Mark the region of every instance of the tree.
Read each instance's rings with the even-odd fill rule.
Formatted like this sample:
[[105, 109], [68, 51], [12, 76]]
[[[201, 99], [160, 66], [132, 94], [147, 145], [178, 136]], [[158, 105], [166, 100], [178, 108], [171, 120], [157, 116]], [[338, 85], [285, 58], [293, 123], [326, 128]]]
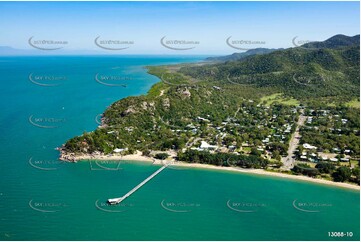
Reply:
[[288, 146], [285, 144], [283, 144], [279, 142], [275, 142], [269, 145], [269, 149], [273, 151], [279, 151], [279, 154], [286, 155], [287, 155]]
[[281, 159], [280, 152], [277, 150], [276, 150], [272, 152], [272, 156], [275, 160], [280, 161]]
[[297, 174], [301, 174], [306, 175], [311, 177], [315, 177], [320, 174], [319, 173], [318, 169], [312, 168], [307, 164], [302, 163], [298, 163], [300, 164], [295, 165], [291, 170]]
[[322, 173], [328, 173], [328, 174], [332, 173], [335, 169], [335, 165], [327, 162], [322, 162], [318, 163], [315, 167]]
[[145, 156], [150, 156], [151, 151], [149, 149], [145, 149], [144, 151], [143, 149], [142, 155]]
[[155, 155], [155, 158], [158, 159], [163, 160], [169, 157], [170, 156], [166, 153], [159, 153]]
[[355, 178], [354, 180], [356, 183], [360, 184], [360, 169], [361, 168], [357, 167], [353, 169], [352, 170], [352, 174]]
[[253, 147], [251, 150], [250, 154], [256, 156], [261, 156], [262, 153], [258, 150], [256, 149], [258, 148]]
[[343, 182], [349, 180], [351, 177], [351, 172], [350, 168], [343, 166], [342, 166], [338, 168], [332, 175], [334, 179], [334, 181], [339, 182]]

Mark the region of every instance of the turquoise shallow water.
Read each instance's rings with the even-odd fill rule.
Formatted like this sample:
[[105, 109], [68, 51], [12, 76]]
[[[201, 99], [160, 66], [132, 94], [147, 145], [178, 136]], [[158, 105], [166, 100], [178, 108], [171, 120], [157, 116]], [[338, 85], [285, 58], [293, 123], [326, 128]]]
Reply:
[[[111, 103], [124, 97], [144, 94], [158, 79], [147, 74], [142, 66], [197, 61], [202, 57], [163, 57], [159, 56], [115, 57], [94, 56], [86, 57], [0, 57], [0, 64], [0, 125], [0, 240], [7, 240], [359, 240], [359, 192], [350, 190], [278, 178], [228, 172], [196, 169], [167, 169], [135, 193], [120, 206], [110, 207], [103, 203], [107, 198], [121, 196], [156, 170], [158, 166], [140, 162], [124, 162], [119, 165], [111, 162], [83, 162], [75, 164], [60, 163], [57, 159], [58, 153], [53, 149], [71, 137], [97, 128], [96, 117]], [[127, 87], [102, 85], [94, 80], [96, 75], [118, 77], [113, 80], [106, 80], [111, 84], [126, 83]], [[334, 238], [328, 237], [328, 232], [353, 232], [353, 237]], [[59, 84], [56, 86], [42, 86], [32, 83], [29, 79], [30, 74], [43, 84]], [[39, 76], [55, 76], [58, 80], [39, 80]]]

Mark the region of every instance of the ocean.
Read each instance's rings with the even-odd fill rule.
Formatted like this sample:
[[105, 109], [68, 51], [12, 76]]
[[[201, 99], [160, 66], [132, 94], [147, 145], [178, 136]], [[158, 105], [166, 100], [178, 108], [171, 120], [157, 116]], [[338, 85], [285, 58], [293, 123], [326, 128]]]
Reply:
[[[104, 202], [109, 198], [122, 196], [160, 167], [144, 162], [126, 162], [116, 163], [109, 161], [66, 163], [57, 160], [59, 154], [55, 149], [71, 137], [94, 130], [98, 125], [100, 114], [113, 102], [129, 96], [144, 95], [159, 79], [146, 73], [144, 66], [201, 61], [204, 57], [200, 56], [36, 56], [30, 57], [0, 57], [0, 210], [0, 240], [269, 240], [360, 240], [359, 192], [351, 190], [281, 178], [193, 168], [168, 168], [119, 205], [111, 207]], [[344, 232], [344, 237], [330, 237], [330, 232]]]

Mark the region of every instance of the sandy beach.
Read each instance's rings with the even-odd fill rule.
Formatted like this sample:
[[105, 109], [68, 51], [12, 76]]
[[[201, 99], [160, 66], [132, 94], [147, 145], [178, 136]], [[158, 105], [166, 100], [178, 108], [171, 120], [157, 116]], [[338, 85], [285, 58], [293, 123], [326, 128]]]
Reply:
[[90, 155], [86, 154], [80, 155], [64, 154], [62, 153], [59, 159], [61, 160], [73, 162], [81, 161], [94, 160], [131, 161], [152, 162], [153, 164], [157, 164], [161, 165], [166, 163], [172, 166], [192, 168], [207, 169], [227, 171], [246, 173], [251, 174], [271, 176], [303, 181], [316, 183], [344, 188], [356, 190], [360, 191], [360, 186], [355, 184], [345, 183], [340, 183], [322, 179], [309, 177], [300, 175], [293, 175], [276, 172], [267, 171], [262, 169], [247, 169], [236, 167], [223, 167], [205, 164], [180, 162], [182, 161], [166, 160], [164, 161], [145, 156], [139, 151], [134, 154], [121, 156], [117, 154], [110, 155]]
[[246, 173], [253, 174], [271, 176], [304, 181], [308, 182], [312, 182], [322, 184], [345, 188], [356, 190], [360, 191], [360, 186], [359, 186], [355, 184], [343, 183], [339, 183], [327, 180], [325, 180], [317, 178], [313, 178], [305, 176], [297, 175], [293, 175], [276, 172], [272, 172], [261, 169], [247, 169], [235, 167], [221, 167], [212, 165], [204, 164], [200, 164], [178, 163], [175, 165], [180, 166], [207, 169], [224, 170], [229, 171]]

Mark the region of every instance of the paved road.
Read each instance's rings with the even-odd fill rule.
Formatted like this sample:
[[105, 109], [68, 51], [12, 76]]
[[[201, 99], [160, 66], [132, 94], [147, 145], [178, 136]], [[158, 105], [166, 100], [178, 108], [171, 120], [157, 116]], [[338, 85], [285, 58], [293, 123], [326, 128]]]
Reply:
[[303, 126], [307, 117], [303, 115], [303, 109], [302, 112], [299, 117], [299, 119], [297, 123], [297, 126], [294, 133], [293, 133], [289, 143], [289, 148], [287, 154], [288, 154], [287, 157], [283, 157], [282, 160], [283, 164], [282, 169], [284, 169], [288, 170], [294, 167], [295, 159], [293, 158], [292, 157], [299, 144], [300, 139], [301, 137], [299, 131], [300, 127]]

